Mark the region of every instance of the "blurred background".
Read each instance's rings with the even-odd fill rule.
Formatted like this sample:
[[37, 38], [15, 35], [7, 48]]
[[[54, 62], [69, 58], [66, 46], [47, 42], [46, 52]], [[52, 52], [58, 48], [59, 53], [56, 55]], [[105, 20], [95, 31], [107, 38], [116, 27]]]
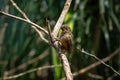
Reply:
[[[74, 42], [72, 53], [68, 57], [70, 64], [72, 72], [72, 73], [77, 72], [82, 69], [96, 62], [97, 60], [85, 54], [82, 54], [77, 48], [83, 49], [88, 52], [95, 55], [101, 59], [113, 54], [114, 51], [120, 47], [120, 0], [73, 0], [70, 8], [64, 20], [64, 24], [68, 25], [71, 29], [74, 36], [73, 40]], [[0, 15], [0, 77], [6, 76], [8, 75], [10, 76], [24, 72], [28, 70], [33, 69], [39, 67], [50, 65], [59, 65], [60, 61], [56, 53], [55, 49], [51, 47], [45, 43], [40, 40], [39, 36], [30, 26], [30, 25], [24, 22], [13, 19], [6, 16], [4, 16]], [[30, 20], [46, 29], [45, 18], [49, 18], [52, 30], [54, 26], [58, 19], [64, 6], [64, 4], [66, 0], [14, 0], [17, 4], [27, 15], [30, 19]], [[83, 74], [80, 74], [74, 77], [74, 80], [116, 80], [120, 79], [120, 77], [116, 75], [115, 74], [112, 70], [101, 64], [101, 65], [95, 67], [91, 69]], [[65, 76], [62, 68], [60, 67], [50, 69], [46, 69], [39, 71], [32, 72], [28, 74], [24, 75], [12, 80], [24, 80], [28, 79], [33, 80], [57, 80], [62, 78]], [[0, 10], [4, 11], [11, 14], [21, 17], [23, 17], [12, 5], [10, 1], [11, 0], [0, 0]], [[108, 64], [118, 71], [120, 71], [120, 54], [117, 54], [117, 55], [110, 59], [107, 63]], [[46, 38], [49, 39], [48, 36], [45, 35]]]

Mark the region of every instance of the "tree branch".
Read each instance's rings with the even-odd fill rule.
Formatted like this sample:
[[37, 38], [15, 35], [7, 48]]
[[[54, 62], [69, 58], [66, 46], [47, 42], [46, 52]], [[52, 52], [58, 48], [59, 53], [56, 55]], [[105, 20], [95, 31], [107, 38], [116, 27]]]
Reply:
[[[79, 70], [78, 72], [74, 72], [73, 74], [74, 78], [75, 76], [83, 74], [92, 69], [96, 67], [101, 64], [103, 64], [100, 62], [103, 61], [104, 62], [106, 62], [113, 58], [115, 56], [119, 53], [120, 53], [120, 48], [116, 49], [113, 53], [110, 53], [112, 54], [107, 57], [102, 59], [101, 60], [101, 61], [99, 61], [96, 62], [84, 68]], [[60, 79], [63, 80], [65, 80], [65, 78]], [[92, 57], [92, 56], [91, 55], [91, 57]]]
[[47, 56], [48, 56], [49, 53], [43, 52], [42, 54], [24, 63], [18, 66], [17, 67], [5, 72], [6, 74], [5, 73], [6, 76], [10, 75], [14, 73], [18, 70], [24, 69], [25, 68], [31, 64], [33, 64], [41, 60]]
[[51, 43], [55, 42], [53, 40], [53, 39], [50, 26], [49, 20], [46, 19], [47, 30], [48, 30], [49, 35]]
[[[77, 72], [73, 73], [74, 76], [77, 76], [77, 75], [82, 74], [101, 64], [103, 64], [102, 62], [106, 62], [113, 58], [116, 55], [120, 52], [120, 48], [116, 49], [113, 53], [111, 53], [111, 55], [108, 56], [108, 57], [101, 59], [101, 61], [98, 61], [90, 65], [89, 66], [82, 69]], [[119, 75], [119, 73], [115, 73]], [[101, 62], [101, 61], [103, 61]]]
[[53, 33], [52, 33], [55, 38], [56, 38], [59, 30], [62, 25], [64, 19], [69, 9], [70, 5], [72, 1], [73, 0], [66, 0], [66, 2], [63, 9], [61, 14], [54, 28]]
[[6, 77], [0, 78], [0, 80], [3, 80], [14, 79], [27, 74], [30, 73], [41, 70], [53, 68], [61, 67], [61, 65], [58, 65], [54, 66], [56, 65], [52, 65], [50, 66], [46, 66], [40, 67], [26, 71], [22, 73], [20, 73], [16, 75]]
[[35, 26], [42, 31], [47, 34], [49, 33], [43, 28], [36, 24], [32, 22], [27, 20], [20, 17], [15, 16], [8, 13], [6, 13], [2, 11], [0, 11], [0, 14], [13, 18], [27, 23], [31, 25]]
[[14, 1], [15, 0], [10, 0], [10, 1], [15, 8], [20, 12], [25, 19], [30, 20], [27, 16], [17, 5]]
[[[65, 52], [63, 52], [59, 44], [59, 42], [56, 39], [57, 38], [57, 34], [58, 34], [60, 27], [62, 26], [63, 21], [69, 9], [72, 0], [66, 0], [64, 7], [61, 14], [56, 24], [52, 33], [52, 37], [53, 37], [52, 39], [53, 39], [54, 43], [53, 43], [53, 46], [56, 50], [62, 63], [62, 64], [66, 78], [66, 80], [73, 80], [73, 75], [72, 76], [71, 70], [69, 65], [69, 63], [65, 54]], [[55, 40], [56, 40], [56, 41]]]
[[[15, 0], [10, 0], [12, 4], [22, 15], [25, 19], [31, 22], [31, 21], [28, 17], [17, 5], [14, 1]], [[42, 41], [46, 42], [47, 44], [48, 42], [48, 40], [43, 37], [43, 35], [39, 30], [39, 29], [32, 25], [31, 26], [39, 35]]]

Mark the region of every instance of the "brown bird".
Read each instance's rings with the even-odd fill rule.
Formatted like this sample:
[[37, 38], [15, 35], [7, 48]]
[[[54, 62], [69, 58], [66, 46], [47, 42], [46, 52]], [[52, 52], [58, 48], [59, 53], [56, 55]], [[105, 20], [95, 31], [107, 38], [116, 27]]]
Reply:
[[62, 31], [60, 37], [61, 48], [64, 50], [65, 50], [66, 53], [69, 54], [71, 53], [72, 45], [72, 38], [73, 36], [71, 30], [68, 26], [62, 26], [61, 29]]

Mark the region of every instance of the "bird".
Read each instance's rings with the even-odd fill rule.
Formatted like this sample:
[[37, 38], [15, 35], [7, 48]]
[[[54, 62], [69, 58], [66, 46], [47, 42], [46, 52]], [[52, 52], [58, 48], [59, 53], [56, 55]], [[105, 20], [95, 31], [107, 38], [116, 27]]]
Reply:
[[62, 32], [61, 31], [60, 37], [61, 49], [62, 49], [68, 54], [70, 54], [72, 49], [73, 40], [72, 39], [73, 37], [70, 27], [66, 26], [62, 26], [61, 28]]

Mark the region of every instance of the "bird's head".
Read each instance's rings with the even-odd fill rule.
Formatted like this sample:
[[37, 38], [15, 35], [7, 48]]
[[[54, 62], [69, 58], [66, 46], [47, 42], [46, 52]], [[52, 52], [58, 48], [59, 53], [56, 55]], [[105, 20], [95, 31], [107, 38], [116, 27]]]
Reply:
[[62, 26], [61, 28], [62, 32], [71, 32], [71, 31], [70, 27], [66, 26]]

